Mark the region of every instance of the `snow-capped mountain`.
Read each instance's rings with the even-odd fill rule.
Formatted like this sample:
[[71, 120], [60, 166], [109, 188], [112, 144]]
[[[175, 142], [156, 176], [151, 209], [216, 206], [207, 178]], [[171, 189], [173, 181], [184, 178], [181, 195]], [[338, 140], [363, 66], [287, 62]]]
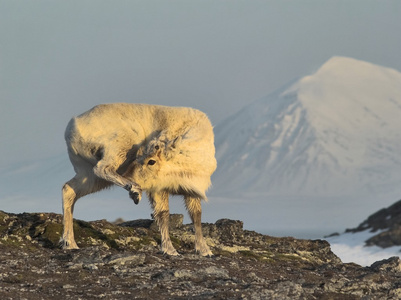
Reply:
[[320, 67], [314, 74], [302, 78], [286, 86], [274, 93], [251, 104], [218, 125], [215, 129], [218, 168], [213, 178], [213, 192], [217, 195], [240, 193], [258, 193], [287, 196], [301, 195], [330, 196], [375, 194], [380, 195], [389, 192], [401, 193], [401, 73], [395, 70], [350, 58], [342, 57], [333, 57]]

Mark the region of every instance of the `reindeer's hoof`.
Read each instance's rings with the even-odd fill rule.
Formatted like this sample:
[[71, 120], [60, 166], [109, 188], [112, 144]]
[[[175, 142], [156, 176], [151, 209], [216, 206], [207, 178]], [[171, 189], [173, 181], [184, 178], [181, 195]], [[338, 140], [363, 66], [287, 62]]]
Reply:
[[177, 257], [175, 258], [179, 257], [181, 257], [183, 256], [176, 251], [173, 252], [163, 252], [163, 255], [171, 257]]
[[214, 255], [208, 246], [205, 244], [204, 246], [200, 247], [195, 247], [195, 252], [200, 255], [204, 257], [210, 257], [208, 258], [214, 257]]
[[64, 250], [66, 250], [79, 249], [79, 248], [76, 243], [75, 241], [71, 242], [69, 242], [65, 240], [61, 239], [59, 242], [59, 247]]
[[138, 204], [140, 202], [142, 194], [142, 190], [140, 189], [139, 185], [134, 185], [128, 184], [123, 188], [129, 191], [129, 195], [132, 200], [133, 200], [135, 204]]
[[204, 257], [211, 258], [215, 257], [213, 253], [211, 251], [202, 253], [203, 252], [196, 251], [196, 253]]
[[130, 198], [134, 201], [135, 204], [138, 204], [140, 202], [141, 198], [141, 194], [138, 192], [136, 191], [132, 192], [134, 191], [130, 191], [129, 194]]
[[176, 250], [173, 246], [169, 247], [163, 249], [163, 246], [161, 250], [161, 251], [163, 254], [163, 255], [175, 257], [179, 257], [181, 256]]

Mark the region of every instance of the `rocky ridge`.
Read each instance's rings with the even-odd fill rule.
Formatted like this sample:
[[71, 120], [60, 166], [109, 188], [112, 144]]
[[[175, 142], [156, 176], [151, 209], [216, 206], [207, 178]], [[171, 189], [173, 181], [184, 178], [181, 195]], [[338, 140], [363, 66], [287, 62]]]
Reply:
[[386, 208], [384, 208], [371, 215], [356, 228], [352, 229], [347, 229], [346, 232], [350, 232], [355, 233], [364, 231], [369, 230], [376, 234], [365, 242], [367, 246], [371, 246], [375, 245], [384, 248], [401, 245], [401, 200], [397, 202]]
[[74, 229], [79, 250], [62, 250], [57, 247], [62, 229], [62, 216], [54, 213], [33, 213], [13, 214], [0, 211], [0, 291], [1, 299], [51, 299], [63, 297], [69, 299], [385, 299], [399, 299], [401, 295], [401, 263], [398, 257], [374, 263], [371, 267], [364, 267], [354, 264], [344, 264], [331, 251], [328, 242], [320, 240], [300, 240], [289, 237], [277, 238], [245, 230], [241, 221], [222, 219], [213, 224], [203, 224], [204, 235], [215, 256], [211, 258], [201, 257], [193, 252], [194, 236], [192, 225], [182, 225], [182, 215], [171, 215], [171, 235], [174, 246], [181, 254], [180, 258], [164, 256], [159, 249], [160, 236], [153, 220], [140, 220], [114, 224], [104, 220], [89, 222], [74, 220]]

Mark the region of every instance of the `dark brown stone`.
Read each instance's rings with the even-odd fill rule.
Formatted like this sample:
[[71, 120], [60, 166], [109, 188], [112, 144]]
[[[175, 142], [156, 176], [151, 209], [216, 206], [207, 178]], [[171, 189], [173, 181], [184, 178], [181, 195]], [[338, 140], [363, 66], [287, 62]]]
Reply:
[[131, 221], [116, 225], [103, 220], [91, 222], [74, 220], [75, 237], [80, 250], [62, 250], [57, 247], [62, 228], [61, 216], [56, 214], [11, 214], [0, 212], [0, 293], [2, 299], [93, 299], [101, 298], [106, 299], [399, 299], [401, 295], [399, 257], [375, 263], [370, 267], [362, 267], [355, 264], [343, 264], [331, 251], [328, 242], [320, 240], [301, 240], [289, 237], [284, 238], [272, 237], [243, 229], [242, 221], [223, 219], [213, 224], [203, 224], [204, 236], [215, 254], [214, 258], [205, 258], [194, 253], [193, 246], [194, 235], [192, 225], [183, 225], [181, 216], [173, 217], [171, 235], [174, 245], [182, 255], [178, 257], [167, 257], [159, 252], [160, 233], [151, 229], [152, 220]]

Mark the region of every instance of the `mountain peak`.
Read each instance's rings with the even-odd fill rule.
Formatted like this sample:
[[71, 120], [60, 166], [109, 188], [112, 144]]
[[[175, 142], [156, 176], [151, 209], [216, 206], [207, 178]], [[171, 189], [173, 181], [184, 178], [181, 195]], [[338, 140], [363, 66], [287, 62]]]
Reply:
[[[390, 187], [401, 193], [399, 183], [401, 176], [397, 170], [401, 167], [401, 159], [398, 155], [401, 151], [401, 73], [394, 70], [351, 58], [335, 56], [328, 60], [313, 74], [302, 78], [280, 93], [274, 93], [252, 104], [216, 127], [216, 142], [219, 167], [214, 177], [216, 190], [222, 188], [258, 191], [265, 193], [282, 194], [329, 195], [382, 192]], [[234, 174], [229, 179], [226, 174]]]
[[[358, 93], [361, 90], [372, 92], [376, 97], [377, 93], [382, 94], [388, 89], [391, 94], [396, 88], [398, 97], [399, 87], [399, 83], [401, 79], [401, 73], [393, 69], [384, 67], [367, 62], [351, 58], [338, 56], [334, 56], [324, 63], [314, 74], [304, 77], [299, 80], [291, 87], [285, 93], [291, 92], [295, 89], [302, 89], [301, 93], [309, 88], [316, 89], [318, 85], [321, 89], [331, 87], [330, 93], [337, 92], [349, 92], [351, 89]], [[320, 96], [318, 93], [316, 96]]]
[[353, 139], [358, 136], [357, 140], [365, 136], [382, 135], [384, 130], [398, 132], [401, 125], [399, 116], [401, 112], [401, 73], [394, 70], [351, 58], [343, 57], [332, 57], [312, 75], [303, 77], [283, 93], [283, 96], [294, 95], [306, 110], [308, 114], [308, 120], [317, 131], [327, 130], [327, 127], [335, 128]]
[[339, 70], [368, 67], [378, 67], [368, 62], [363, 61], [348, 57], [340, 56], [334, 56], [329, 59], [319, 68], [317, 72], [320, 72], [332, 70]]
[[315, 72], [314, 76], [323, 76], [331, 74], [336, 76], [349, 74], [354, 75], [371, 77], [375, 72], [384, 73], [388, 73], [394, 76], [398, 76], [395, 74], [401, 74], [399, 72], [393, 69], [381, 66], [368, 62], [348, 57], [338, 56], [334, 56], [329, 59]]

